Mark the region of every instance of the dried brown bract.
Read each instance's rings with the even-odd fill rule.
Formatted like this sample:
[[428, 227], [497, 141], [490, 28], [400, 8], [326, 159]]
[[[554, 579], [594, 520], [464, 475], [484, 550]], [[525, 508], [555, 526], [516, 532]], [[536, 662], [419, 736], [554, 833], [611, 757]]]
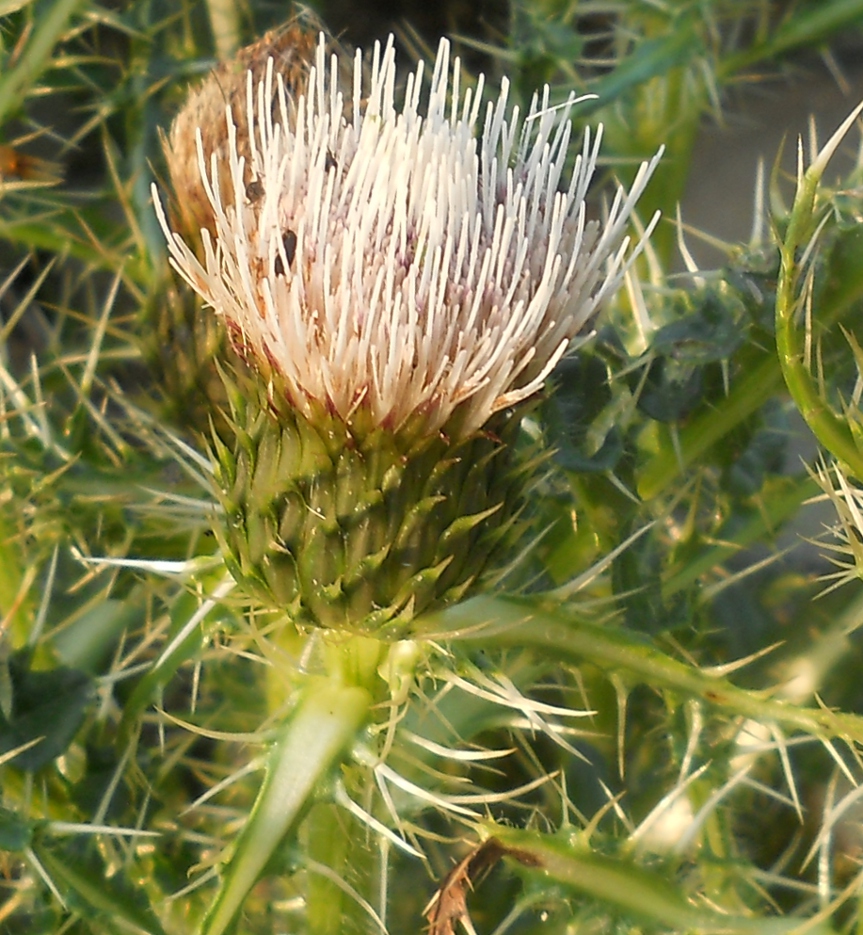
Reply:
[[490, 838], [477, 846], [445, 876], [423, 913], [429, 924], [428, 929], [429, 935], [456, 935], [455, 926], [459, 921], [467, 932], [474, 932], [466, 902], [467, 892], [504, 857], [510, 857], [527, 866], [537, 866], [537, 860], [534, 855], [507, 846], [494, 838]]
[[[172, 220], [178, 231], [197, 242], [202, 228], [215, 232], [213, 208], [202, 183], [197, 140], [199, 130], [204, 158], [208, 168], [213, 156], [224, 169], [219, 175], [219, 192], [223, 205], [232, 203], [235, 196], [231, 173], [227, 170], [229, 150], [228, 108], [235, 129], [237, 154], [245, 160], [245, 197], [254, 203], [264, 197], [264, 190], [260, 180], [252, 177], [248, 117], [248, 73], [252, 75], [251, 85], [255, 94], [265, 77], [269, 59], [273, 59], [273, 75], [280, 75], [289, 98], [293, 99], [305, 93], [309, 71], [314, 62], [319, 36], [328, 32], [314, 15], [306, 11], [239, 51], [233, 59], [219, 64], [189, 96], [174, 120], [165, 143], [166, 160], [174, 194], [171, 206]], [[272, 90], [274, 108], [277, 89], [274, 81]], [[328, 37], [328, 45], [335, 49], [337, 44]]]

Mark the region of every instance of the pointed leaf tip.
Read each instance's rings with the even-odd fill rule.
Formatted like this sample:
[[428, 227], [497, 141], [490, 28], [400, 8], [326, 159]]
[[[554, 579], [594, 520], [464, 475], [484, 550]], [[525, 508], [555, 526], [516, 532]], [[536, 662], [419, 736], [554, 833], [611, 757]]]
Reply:
[[863, 101], [861, 101], [838, 128], [830, 139], [822, 148], [806, 174], [808, 178], [816, 181], [820, 179], [829, 161], [835, 153], [844, 138], [863, 110]]

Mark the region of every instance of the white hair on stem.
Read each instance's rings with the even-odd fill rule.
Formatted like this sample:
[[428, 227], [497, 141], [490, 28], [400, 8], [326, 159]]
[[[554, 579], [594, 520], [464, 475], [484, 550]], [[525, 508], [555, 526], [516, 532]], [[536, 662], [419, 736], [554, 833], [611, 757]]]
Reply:
[[[392, 36], [383, 49], [376, 42], [369, 76], [357, 51], [347, 109], [336, 54], [328, 65], [322, 36], [305, 92], [291, 97], [271, 61], [257, 89], [248, 75], [249, 166], [240, 155], [230, 109], [227, 113], [230, 163], [222, 166], [197, 143], [202, 181], [215, 217], [214, 233], [203, 230], [203, 262], [170, 227], [157, 197], [156, 208], [176, 270], [226, 321], [247, 352], [276, 371], [289, 403], [307, 415], [320, 403], [349, 423], [359, 405], [369, 410], [372, 424], [397, 430], [418, 415], [429, 433], [441, 430], [458, 411], [457, 431], [465, 436], [481, 428], [491, 415], [534, 395], [621, 278], [644, 241], [627, 257], [627, 221], [661, 154], [641, 166], [629, 192], [619, 189], [603, 222], [587, 219], [585, 197], [597, 163], [602, 130], [586, 134], [568, 183], [560, 184], [571, 133], [569, 114], [577, 99], [572, 95], [561, 107], [549, 107], [549, 88], [534, 98], [524, 121], [508, 103], [509, 82], [503, 81], [498, 99], [486, 105], [482, 134], [477, 138], [484, 79], [461, 94], [459, 59], [450, 66], [450, 43], [441, 40], [424, 108], [422, 62], [406, 80], [403, 104], [396, 106], [396, 64]], [[234, 201], [223, 205], [218, 175], [230, 172]]]

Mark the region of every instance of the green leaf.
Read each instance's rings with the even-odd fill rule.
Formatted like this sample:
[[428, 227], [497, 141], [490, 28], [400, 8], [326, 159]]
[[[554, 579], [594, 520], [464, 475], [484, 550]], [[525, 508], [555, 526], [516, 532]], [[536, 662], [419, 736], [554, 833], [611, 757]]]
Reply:
[[813, 0], [805, 7], [796, 9], [792, 6], [783, 18], [782, 25], [764, 43], [757, 43], [726, 59], [720, 66], [721, 77], [731, 76], [759, 61], [769, 60], [801, 46], [812, 48], [847, 29], [857, 27], [863, 14], [863, 0]]
[[41, 741], [15, 758], [14, 765], [23, 770], [37, 770], [65, 752], [83, 721], [87, 710], [94, 697], [94, 687], [91, 678], [85, 672], [61, 666], [50, 670], [34, 671], [30, 669], [31, 655], [28, 651], [21, 651], [10, 657], [9, 668], [12, 686], [12, 713], [9, 719], [0, 714], [0, 754], [41, 737]]
[[578, 472], [602, 472], [614, 469], [624, 450], [622, 434], [615, 426], [610, 429], [596, 451], [586, 449], [590, 426], [612, 399], [606, 364], [598, 357], [586, 354], [562, 360], [554, 372], [555, 388], [543, 405], [543, 420], [556, 461], [566, 470]]
[[0, 850], [19, 853], [31, 845], [33, 833], [33, 824], [23, 819], [15, 812], [5, 808], [0, 808]]
[[48, 65], [51, 54], [67, 25], [69, 18], [83, 0], [56, 0], [56, 2], [40, 5], [39, 15], [34, 17], [35, 28], [14, 67], [9, 69], [0, 78], [0, 124], [8, 117], [11, 111], [20, 106], [27, 91], [37, 80], [40, 75]]
[[117, 873], [109, 879], [106, 866], [94, 847], [75, 846], [73, 854], [41, 844], [34, 844], [34, 852], [69, 905], [88, 918], [109, 923], [123, 922], [110, 926], [117, 931], [128, 931], [128, 926], [147, 935], [164, 935], [164, 931], [143, 892], [129, 884], [127, 874]]
[[630, 55], [607, 76], [592, 86], [590, 90], [597, 95], [598, 99], [585, 101], [580, 105], [579, 116], [586, 116], [596, 110], [605, 107], [632, 89], [643, 85], [655, 77], [665, 75], [672, 69], [695, 59], [704, 52], [702, 40], [696, 33], [691, 21], [683, 23], [679, 22], [667, 35], [641, 41]]
[[52, 640], [58, 656], [62, 662], [71, 667], [92, 673], [100, 672], [121, 634], [141, 613], [139, 608], [130, 600], [105, 599], [55, 635]]

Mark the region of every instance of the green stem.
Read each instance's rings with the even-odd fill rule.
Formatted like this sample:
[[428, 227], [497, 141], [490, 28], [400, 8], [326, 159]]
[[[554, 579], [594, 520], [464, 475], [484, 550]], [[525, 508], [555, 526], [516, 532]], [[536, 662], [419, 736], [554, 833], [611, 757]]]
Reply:
[[781, 370], [787, 387], [797, 408], [821, 445], [847, 466], [858, 479], [863, 477], [863, 461], [847, 422], [836, 415], [821, 394], [806, 364], [802, 335], [793, 322], [798, 305], [795, 296], [796, 266], [794, 258], [795, 244], [787, 242], [782, 251], [782, 261], [776, 307], [776, 341]]
[[[336, 877], [345, 878], [347, 868], [354, 872], [351, 849], [351, 839], [359, 833], [352, 825], [352, 816], [332, 802], [315, 803], [306, 821], [307, 842], [306, 846], [309, 858], [333, 871]], [[353, 908], [354, 902], [346, 900], [343, 890], [330, 878], [319, 873], [310, 872], [306, 892], [306, 924], [309, 935], [341, 935], [345, 924], [345, 908]]]
[[820, 180], [828, 160], [858, 113], [859, 108], [825, 146], [809, 170], [800, 178], [785, 239], [780, 248], [781, 265], [777, 289], [775, 322], [777, 352], [783, 377], [796, 406], [819, 442], [839, 460], [858, 478], [863, 478], [863, 459], [847, 421], [837, 415], [819, 389], [807, 365], [804, 344], [804, 331], [797, 326], [796, 321], [802, 299], [798, 297], [801, 270], [796, 257], [812, 243], [815, 209]]
[[34, 28], [14, 67], [9, 68], [0, 80], [0, 125], [4, 122], [11, 113], [22, 105], [25, 97], [40, 76], [50, 65], [50, 58], [55, 46], [59, 42], [71, 16], [81, 4], [83, 0], [58, 0], [46, 8], [33, 22]]
[[206, 0], [206, 6], [212, 30], [218, 58], [222, 61], [227, 61], [235, 54], [240, 44], [240, 19], [239, 10], [235, 0]]
[[228, 928], [268, 861], [287, 833], [296, 827], [321, 782], [338, 762], [366, 720], [372, 700], [370, 694], [363, 688], [339, 685], [324, 679], [316, 679], [304, 688], [296, 708], [276, 739], [270, 754], [265, 778], [249, 819], [226, 869], [222, 887], [200, 930], [201, 935], [222, 935]]
[[497, 648], [519, 647], [535, 649], [565, 662], [580, 663], [590, 661], [604, 669], [626, 673], [653, 687], [675, 690], [691, 697], [698, 697], [730, 713], [766, 722], [772, 722], [819, 737], [839, 737], [863, 743], [863, 717], [822, 708], [806, 708], [771, 698], [764, 693], [739, 688], [727, 680], [668, 656], [626, 630], [588, 623], [539, 606], [514, 600], [480, 597], [427, 617], [423, 627], [429, 634], [437, 626], [437, 635], [464, 642], [488, 643]]
[[[722, 933], [726, 935], [776, 935], [800, 930], [802, 920], [798, 918], [753, 918], [725, 914], [691, 903], [680, 890], [669, 884], [663, 877], [632, 862], [595, 853], [576, 839], [541, 834], [488, 823], [484, 829], [505, 849], [504, 854], [521, 865], [520, 873], [529, 877], [539, 876], [539, 884], [547, 888], [550, 880], [579, 895], [586, 895], [633, 916], [667, 928], [702, 933]], [[818, 926], [818, 932], [833, 931], [827, 926]]]

